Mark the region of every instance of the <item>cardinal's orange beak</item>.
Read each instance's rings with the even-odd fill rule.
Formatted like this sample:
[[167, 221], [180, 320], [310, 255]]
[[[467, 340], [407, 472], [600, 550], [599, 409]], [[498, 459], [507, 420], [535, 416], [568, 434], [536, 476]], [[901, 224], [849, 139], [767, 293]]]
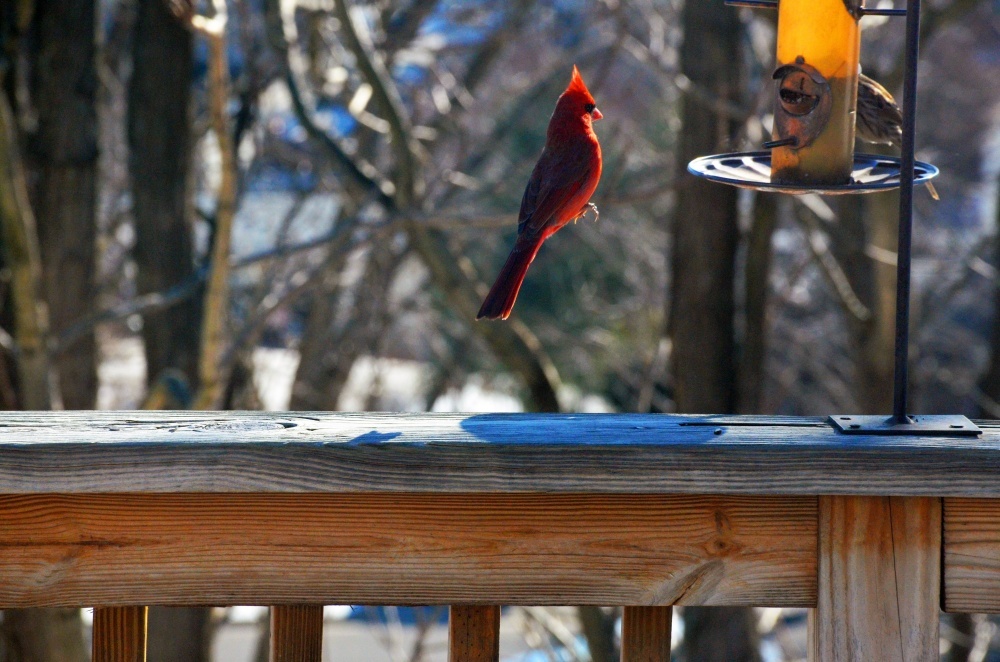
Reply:
[[603, 118], [603, 114], [600, 111], [600, 110], [595, 107], [591, 114], [592, 114], [592, 118], [594, 121], [599, 120]]

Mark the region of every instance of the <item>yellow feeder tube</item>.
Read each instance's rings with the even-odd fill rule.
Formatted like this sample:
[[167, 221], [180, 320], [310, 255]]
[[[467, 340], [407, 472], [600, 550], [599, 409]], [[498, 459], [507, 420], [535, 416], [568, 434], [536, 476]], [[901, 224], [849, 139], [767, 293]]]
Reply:
[[[804, 65], [813, 75], [817, 73], [826, 79], [831, 100], [824, 100], [828, 117], [815, 127], [814, 135], [798, 136], [798, 144], [775, 147], [772, 151], [772, 181], [777, 183], [841, 185], [849, 183], [853, 165], [856, 102], [859, 69], [860, 33], [858, 21], [849, 10], [849, 5], [855, 9], [860, 0], [779, 0], [778, 15], [777, 57], [779, 70], [786, 65]], [[788, 114], [790, 94], [782, 99], [779, 81], [774, 136], [778, 140], [790, 138], [781, 131], [795, 135], [797, 123], [804, 117], [792, 117]], [[791, 125], [778, 126], [783, 114], [792, 120]], [[804, 108], [792, 106], [793, 114], [801, 113]], [[795, 81], [788, 81], [785, 86], [793, 86]]]

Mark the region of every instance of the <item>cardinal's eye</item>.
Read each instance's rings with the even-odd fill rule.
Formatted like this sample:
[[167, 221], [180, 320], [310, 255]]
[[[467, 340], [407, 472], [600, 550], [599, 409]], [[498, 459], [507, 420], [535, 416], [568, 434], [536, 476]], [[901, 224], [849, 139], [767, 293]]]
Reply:
[[585, 105], [585, 110], [587, 113], [591, 113], [596, 109], [596, 105], [592, 103], [589, 103]]

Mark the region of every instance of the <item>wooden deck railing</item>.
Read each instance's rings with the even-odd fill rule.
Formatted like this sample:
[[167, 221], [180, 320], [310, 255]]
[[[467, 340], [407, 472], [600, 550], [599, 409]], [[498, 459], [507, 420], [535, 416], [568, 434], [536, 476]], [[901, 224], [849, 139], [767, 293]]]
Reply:
[[600, 415], [311, 415], [75, 412], [6, 414], [0, 425], [0, 608], [95, 606], [94, 661], [122, 662], [145, 659], [145, 605], [264, 604], [272, 608], [272, 660], [319, 661], [323, 604], [451, 604], [450, 649], [453, 662], [497, 660], [498, 605], [625, 605], [622, 660], [665, 660], [669, 646], [669, 605], [739, 605], [812, 607], [809, 638], [814, 660], [937, 661], [939, 605], [951, 611], [1000, 612], [1000, 428], [985, 424], [982, 438], [844, 437], [819, 419]]

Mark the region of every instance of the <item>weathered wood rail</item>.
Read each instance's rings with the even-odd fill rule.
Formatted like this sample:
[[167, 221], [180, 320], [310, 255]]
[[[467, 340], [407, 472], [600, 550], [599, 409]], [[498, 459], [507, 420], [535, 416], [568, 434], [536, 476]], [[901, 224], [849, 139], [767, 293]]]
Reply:
[[951, 611], [1000, 611], [1000, 427], [985, 422], [981, 438], [841, 436], [819, 418], [611, 415], [204, 414], [149, 412], [7, 413], [0, 423], [0, 608], [95, 606], [94, 660], [109, 662], [144, 660], [145, 605], [264, 604], [272, 607], [272, 660], [319, 660], [323, 604], [452, 604], [451, 659], [457, 662], [497, 660], [498, 604], [624, 604], [623, 660], [662, 660], [669, 648], [669, 605], [811, 606], [810, 637], [813, 660], [937, 661], [939, 605]]

